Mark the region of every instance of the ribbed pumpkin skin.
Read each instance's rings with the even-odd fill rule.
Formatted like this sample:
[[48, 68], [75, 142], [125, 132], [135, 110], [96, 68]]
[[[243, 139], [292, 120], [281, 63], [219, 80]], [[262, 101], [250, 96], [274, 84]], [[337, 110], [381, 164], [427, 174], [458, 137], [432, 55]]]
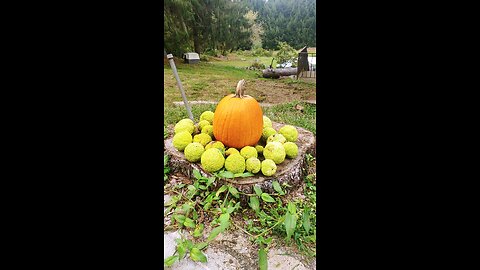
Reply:
[[246, 95], [241, 98], [231, 94], [222, 99], [217, 106], [214, 114], [213, 125], [213, 132], [216, 139], [222, 142], [226, 146], [240, 149], [246, 146], [255, 146], [261, 137], [263, 129], [263, 112], [258, 102], [253, 97]]

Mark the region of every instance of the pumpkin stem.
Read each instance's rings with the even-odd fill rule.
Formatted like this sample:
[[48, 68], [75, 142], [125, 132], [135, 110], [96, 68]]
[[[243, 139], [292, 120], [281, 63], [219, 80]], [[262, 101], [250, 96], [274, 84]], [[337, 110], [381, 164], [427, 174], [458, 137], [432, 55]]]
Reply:
[[235, 97], [243, 98], [244, 94], [244, 90], [245, 80], [243, 79], [239, 81], [236, 88]]

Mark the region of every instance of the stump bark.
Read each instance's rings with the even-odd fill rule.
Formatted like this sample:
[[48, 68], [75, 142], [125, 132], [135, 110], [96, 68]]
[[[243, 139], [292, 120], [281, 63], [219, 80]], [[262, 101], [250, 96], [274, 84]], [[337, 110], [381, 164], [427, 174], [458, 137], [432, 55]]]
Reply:
[[297, 68], [280, 68], [276, 69], [266, 69], [262, 71], [262, 74], [263, 78], [279, 78], [280, 76], [284, 76], [297, 75]]
[[[315, 156], [316, 146], [316, 141], [313, 133], [300, 127], [296, 127], [299, 133], [297, 142], [298, 150], [297, 158], [291, 159], [286, 158], [285, 161], [277, 165], [277, 171], [273, 176], [267, 177], [260, 172], [253, 176], [244, 178], [222, 179], [236, 188], [241, 192], [249, 194], [254, 193], [253, 186], [258, 185], [264, 192], [271, 193], [275, 193], [272, 183], [275, 179], [281, 184], [286, 183], [296, 189], [302, 185], [303, 179], [307, 172], [308, 165], [306, 159], [306, 153]], [[173, 135], [173, 129], [170, 129], [171, 136], [164, 141], [166, 154], [169, 156], [169, 166], [172, 173], [180, 172], [189, 178], [193, 178], [193, 170], [198, 170], [203, 176], [208, 177], [213, 175], [204, 171], [200, 163], [192, 163], [186, 160], [183, 153], [174, 148], [172, 143]], [[278, 131], [284, 124], [272, 122], [273, 128]], [[263, 156], [259, 153], [259, 159], [264, 160]]]

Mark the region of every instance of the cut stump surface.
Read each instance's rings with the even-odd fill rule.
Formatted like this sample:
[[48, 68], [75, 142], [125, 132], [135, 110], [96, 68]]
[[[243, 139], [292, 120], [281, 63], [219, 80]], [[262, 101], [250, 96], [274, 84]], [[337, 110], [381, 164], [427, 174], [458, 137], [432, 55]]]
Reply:
[[[285, 158], [285, 161], [277, 165], [277, 171], [272, 177], [266, 177], [260, 172], [254, 176], [242, 178], [223, 179], [241, 192], [251, 194], [253, 193], [253, 186], [258, 185], [264, 192], [271, 193], [275, 192], [272, 186], [272, 182], [276, 180], [281, 184], [286, 183], [293, 188], [300, 187], [303, 181], [303, 178], [307, 172], [308, 165], [306, 159], [306, 153], [315, 156], [316, 142], [315, 137], [312, 132], [296, 126], [299, 134], [296, 143], [298, 147], [298, 154], [296, 158], [292, 159]], [[169, 127], [171, 136], [164, 141], [165, 147], [165, 151], [169, 157], [169, 163], [172, 173], [179, 172], [190, 178], [193, 177], [193, 170], [197, 170], [204, 176], [209, 178], [213, 174], [204, 171], [200, 163], [192, 163], [186, 160], [183, 152], [176, 150], [172, 144], [173, 134], [173, 128]], [[274, 130], [279, 130], [284, 124], [272, 122]], [[259, 153], [259, 160], [264, 160], [263, 156]]]

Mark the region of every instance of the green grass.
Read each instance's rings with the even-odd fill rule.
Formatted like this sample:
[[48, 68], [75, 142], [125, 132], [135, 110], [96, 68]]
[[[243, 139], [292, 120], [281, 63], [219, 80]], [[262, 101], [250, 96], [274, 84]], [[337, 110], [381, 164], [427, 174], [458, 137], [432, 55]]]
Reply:
[[[312, 82], [299, 81], [287, 78], [276, 80], [261, 78], [259, 71], [248, 70], [244, 68], [250, 66], [257, 58], [268, 67], [273, 57], [260, 57], [231, 54], [227, 60], [204, 62], [197, 64], [184, 64], [180, 59], [175, 62], [181, 82], [185, 90], [188, 101], [201, 100], [218, 102], [225, 96], [234, 92], [239, 79], [247, 79], [250, 94], [256, 98], [259, 102], [272, 103], [289, 102], [264, 108], [264, 114], [276, 122], [284, 123], [302, 127], [314, 133], [316, 132], [315, 121], [316, 106], [299, 101], [294, 101], [300, 99], [305, 100], [315, 96], [316, 84]], [[186, 110], [183, 106], [174, 106], [172, 102], [181, 102], [182, 98], [170, 66], [167, 63], [164, 67], [164, 125], [174, 124], [184, 118], [188, 118]], [[216, 105], [208, 104], [194, 104], [191, 109], [197, 123], [201, 113], [206, 110], [215, 111]], [[294, 108], [299, 102], [305, 108], [303, 113]], [[286, 95], [277, 95], [275, 91], [283, 91]]]
[[[316, 105], [297, 101], [292, 102], [275, 105], [271, 107], [267, 107], [263, 109], [264, 114], [268, 117], [273, 121], [281, 123], [289, 124], [295, 126], [301, 127], [312, 132], [316, 136]], [[299, 104], [304, 107], [303, 113], [295, 109], [295, 105]]]
[[[260, 56], [262, 57], [248, 56], [242, 56], [240, 55], [235, 57], [235, 60], [223, 61], [212, 61], [211, 63], [217, 66], [223, 66], [238, 67], [243, 68], [251, 66], [253, 62], [254, 62], [257, 58], [260, 63], [263, 63], [268, 68], [272, 61], [273, 60], [271, 59], [275, 57], [268, 57]], [[272, 66], [275, 67], [277, 63], [274, 59]], [[246, 60], [241, 60], [244, 59]]]
[[[316, 105], [311, 104], [298, 101], [291, 102], [262, 108], [265, 115], [273, 121], [301, 127], [312, 132], [312, 133], [316, 134]], [[164, 108], [164, 125], [173, 125], [180, 120], [189, 117], [184, 106], [166, 106]], [[192, 108], [192, 113], [195, 119], [197, 123], [202, 112], [209, 110], [214, 112], [217, 104], [195, 104], [191, 106]], [[294, 106], [298, 104], [304, 107], [303, 112], [296, 110]]]
[[[188, 100], [215, 100], [228, 94], [233, 92], [238, 81], [242, 79], [253, 80], [259, 77], [257, 72], [231, 66], [216, 65], [212, 63], [202, 63], [191, 65], [176, 63], [177, 70]], [[173, 73], [169, 65], [164, 66], [164, 101], [166, 104], [176, 101], [182, 101], [180, 93]]]

